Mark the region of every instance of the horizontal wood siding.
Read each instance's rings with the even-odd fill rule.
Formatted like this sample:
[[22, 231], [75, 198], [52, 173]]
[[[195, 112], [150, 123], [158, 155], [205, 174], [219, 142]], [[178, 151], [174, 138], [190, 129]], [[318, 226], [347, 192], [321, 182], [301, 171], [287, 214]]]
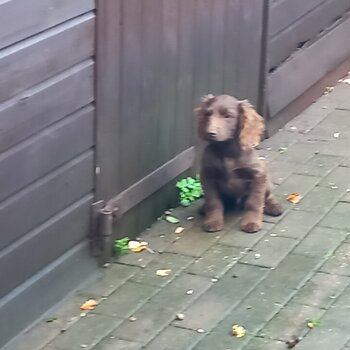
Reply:
[[274, 69], [290, 56], [306, 42], [313, 39], [322, 31], [331, 25], [335, 20], [344, 15], [345, 12], [350, 10], [350, 0], [284, 0], [271, 5], [270, 11], [269, 30], [269, 47], [268, 54], [269, 68]]
[[[10, 0], [0, 2], [0, 233], [0, 276], [7, 276], [0, 285], [0, 348], [95, 271], [96, 264], [88, 254], [87, 242], [90, 226], [90, 207], [94, 197], [95, 116], [94, 97], [94, 57], [95, 17], [93, 0]], [[18, 311], [25, 306], [25, 312]]]

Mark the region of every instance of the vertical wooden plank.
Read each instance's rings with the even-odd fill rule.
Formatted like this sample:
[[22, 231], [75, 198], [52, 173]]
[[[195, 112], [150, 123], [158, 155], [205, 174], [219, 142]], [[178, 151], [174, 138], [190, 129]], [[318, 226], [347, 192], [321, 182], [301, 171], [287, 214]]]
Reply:
[[[237, 56], [240, 50], [239, 41], [239, 36], [244, 34], [244, 32], [240, 30], [239, 26], [240, 8], [240, 0], [227, 0], [226, 7], [226, 15], [225, 19], [226, 25], [225, 49], [223, 69], [224, 77], [224, 90], [226, 94], [232, 95], [236, 95], [238, 91], [238, 63]], [[248, 63], [249, 61], [245, 62]]]
[[[162, 0], [148, 0], [147, 5], [143, 9], [143, 28], [142, 32], [143, 36], [142, 40], [143, 46], [143, 68], [141, 92], [141, 106], [140, 110], [141, 120], [140, 151], [140, 164], [142, 171], [142, 176], [146, 176], [157, 168], [159, 152], [159, 145], [158, 141], [159, 135], [160, 109], [159, 92], [160, 85], [159, 84], [159, 68], [161, 65], [161, 46], [162, 24], [162, 18], [159, 14], [162, 6]], [[143, 230], [145, 226], [149, 226], [154, 220], [157, 215], [155, 209], [155, 198], [152, 196], [138, 206], [138, 215], [139, 231]]]
[[196, 131], [194, 127], [195, 121], [193, 113], [194, 103], [194, 66], [196, 63], [194, 58], [195, 48], [194, 32], [195, 28], [194, 22], [195, 16], [195, 10], [196, 0], [180, 0], [179, 29], [178, 67], [177, 90], [177, 104], [178, 106], [176, 120], [176, 152], [177, 154], [183, 151], [194, 143]]
[[143, 2], [138, 0], [122, 0], [122, 29], [121, 50], [120, 55], [122, 60], [121, 73], [121, 85], [120, 94], [121, 98], [120, 113], [119, 137], [120, 143], [120, 162], [119, 166], [121, 186], [121, 190], [126, 189], [140, 179], [139, 153], [140, 145], [140, 101], [142, 65], [142, 6]]
[[226, 10], [227, 0], [213, 0], [212, 5], [212, 21], [211, 42], [209, 43], [211, 47], [210, 52], [210, 64], [209, 89], [210, 93], [217, 94], [222, 94], [223, 90], [223, 82], [224, 76], [223, 72], [224, 60], [224, 52], [226, 35]]
[[261, 51], [262, 32], [263, 30], [263, 23], [262, 19], [263, 15], [264, 2], [260, 0], [252, 0], [248, 2], [240, 0], [240, 12], [239, 31], [244, 34], [239, 36], [240, 43], [239, 45], [240, 49], [238, 53], [238, 83], [239, 81], [237, 96], [242, 99], [248, 98], [255, 106], [258, 103], [260, 75]]
[[119, 109], [119, 104], [120, 100], [119, 95], [120, 52], [121, 18], [121, 0], [98, 0], [96, 4], [97, 5], [96, 54], [96, 148], [96, 199], [99, 200], [103, 199], [108, 200], [120, 191], [119, 170], [119, 163], [120, 153], [118, 132], [120, 128]]
[[[160, 107], [159, 124], [160, 128], [159, 133], [159, 146], [158, 150], [159, 160], [159, 165], [163, 164], [175, 156], [175, 142], [174, 137], [177, 113], [177, 94], [176, 83], [177, 79], [178, 47], [179, 1], [169, 0], [163, 0], [162, 13], [162, 34], [161, 63], [160, 70], [161, 74], [160, 81], [160, 90], [159, 99]], [[157, 203], [157, 213], [162, 208], [168, 207], [171, 203], [174, 196], [175, 190], [173, 184], [169, 184], [164, 190], [159, 191]]]

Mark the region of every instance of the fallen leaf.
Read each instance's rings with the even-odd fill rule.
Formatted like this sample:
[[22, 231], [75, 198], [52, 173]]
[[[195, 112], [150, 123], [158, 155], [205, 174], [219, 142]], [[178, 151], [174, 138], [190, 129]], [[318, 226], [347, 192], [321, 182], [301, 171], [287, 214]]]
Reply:
[[140, 252], [144, 250], [145, 249], [145, 245], [141, 245], [143, 244], [137, 241], [129, 241], [128, 246], [129, 249], [133, 252]]
[[178, 227], [175, 231], [176, 234], [180, 234], [184, 231], [184, 227]]
[[165, 217], [165, 219], [166, 221], [173, 224], [177, 224], [181, 221], [180, 220], [172, 216], [168, 215]]
[[134, 316], [130, 316], [129, 319], [130, 322], [136, 322], [137, 320], [138, 319]]
[[203, 333], [207, 332], [203, 329], [199, 328], [198, 330], [197, 328], [197, 333]]
[[192, 295], [194, 291], [193, 290], [189, 290], [185, 293], [188, 295]]
[[51, 323], [57, 321], [57, 318], [53, 317], [53, 318], [48, 319], [47, 318], [46, 323]]
[[333, 134], [334, 139], [335, 138], [339, 138], [340, 134], [341, 133], [337, 132]]
[[233, 325], [232, 328], [232, 335], [236, 337], [236, 338], [240, 338], [245, 336], [246, 332], [245, 328], [242, 326], [237, 325]]
[[176, 315], [176, 319], [181, 321], [184, 320], [185, 316], [184, 314], [180, 313]]
[[320, 320], [316, 319], [312, 319], [307, 322], [307, 327], [311, 329], [312, 329], [320, 325]]
[[93, 299], [90, 299], [88, 300], [84, 303], [81, 305], [80, 309], [86, 311], [95, 309], [95, 308], [97, 305], [97, 301]]
[[165, 277], [170, 275], [171, 271], [171, 269], [159, 269], [161, 270], [157, 270], [156, 275], [158, 276]]
[[292, 203], [295, 204], [299, 203], [302, 198], [302, 197], [299, 192], [294, 192], [289, 195], [288, 194], [287, 200]]

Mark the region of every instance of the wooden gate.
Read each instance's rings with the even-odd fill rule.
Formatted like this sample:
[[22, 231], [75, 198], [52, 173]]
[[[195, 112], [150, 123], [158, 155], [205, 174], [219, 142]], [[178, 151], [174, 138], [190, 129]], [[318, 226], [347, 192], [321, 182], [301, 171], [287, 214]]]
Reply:
[[141, 231], [168, 207], [175, 206], [176, 200], [175, 179], [192, 167], [194, 159], [195, 130], [192, 110], [203, 94], [212, 93], [216, 94], [223, 93], [233, 94], [240, 98], [249, 98], [255, 106], [261, 104], [261, 70], [263, 49], [264, 13], [264, 1], [255, 0], [98, 0], [97, 5], [97, 175], [96, 200], [116, 212], [117, 226], [114, 236], [132, 236]]

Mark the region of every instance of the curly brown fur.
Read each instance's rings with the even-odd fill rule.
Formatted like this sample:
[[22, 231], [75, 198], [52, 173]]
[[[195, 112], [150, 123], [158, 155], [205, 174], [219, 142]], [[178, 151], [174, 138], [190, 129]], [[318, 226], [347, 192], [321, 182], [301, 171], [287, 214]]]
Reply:
[[218, 96], [208, 95], [203, 98], [200, 106], [194, 110], [198, 117], [198, 132], [200, 137], [208, 143], [203, 154], [201, 168], [201, 180], [205, 196], [204, 213], [204, 229], [209, 232], [221, 231], [224, 226], [224, 209], [228, 199], [233, 202], [244, 199], [244, 213], [241, 224], [241, 229], [246, 232], [251, 233], [259, 231], [262, 227], [263, 213], [278, 217], [282, 212], [282, 207], [272, 195], [266, 167], [264, 162], [260, 160], [254, 148], [260, 141], [264, 128], [264, 121], [248, 101], [240, 101], [230, 95], [222, 95]]

